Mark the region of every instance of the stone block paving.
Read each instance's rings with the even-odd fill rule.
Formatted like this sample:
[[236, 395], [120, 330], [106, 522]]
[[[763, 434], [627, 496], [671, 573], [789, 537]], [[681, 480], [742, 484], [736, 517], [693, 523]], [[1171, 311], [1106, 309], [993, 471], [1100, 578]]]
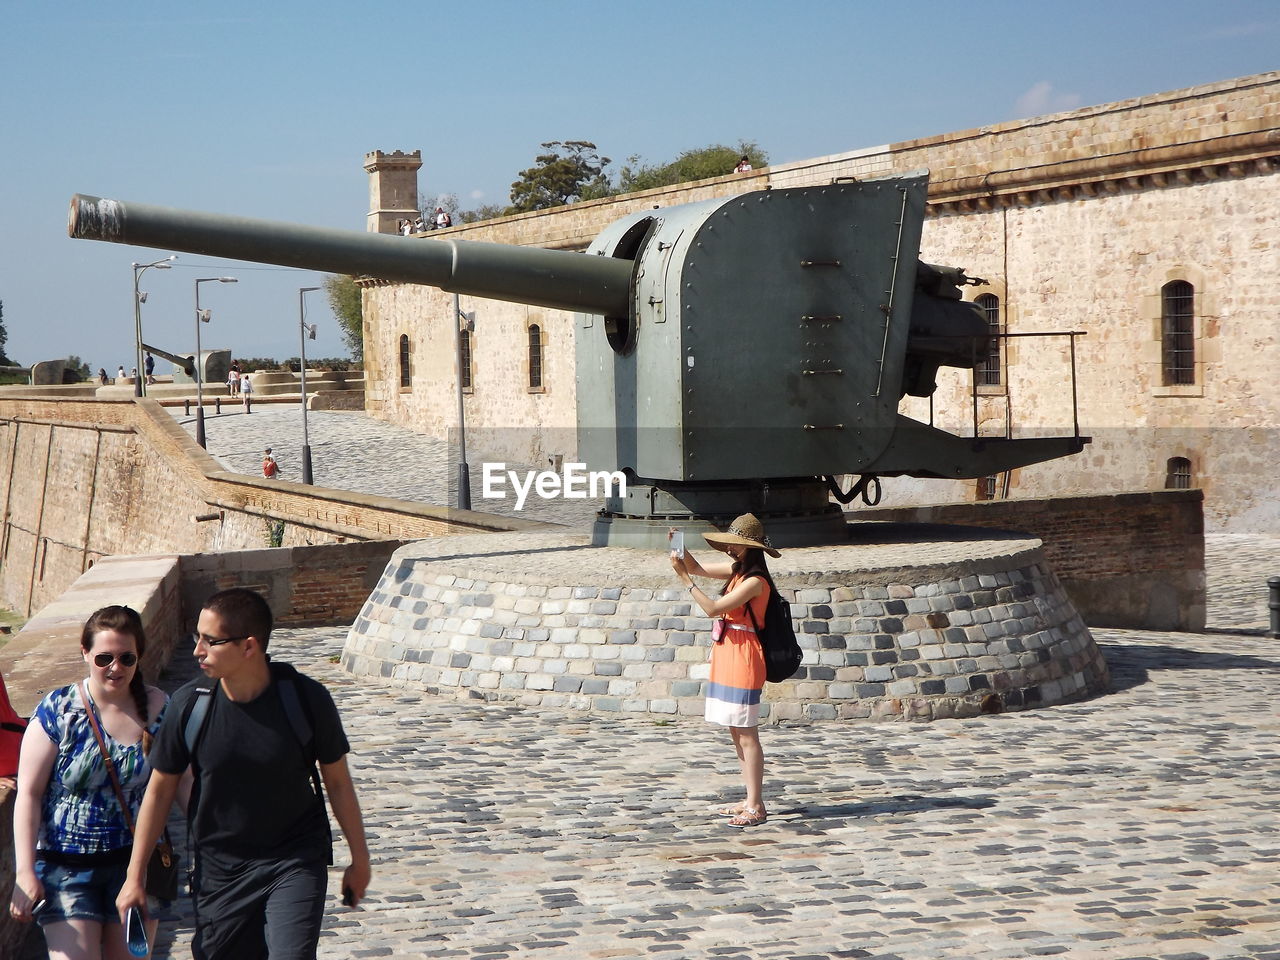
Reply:
[[[1280, 842], [1275, 795], [1280, 771], [1280, 643], [1266, 638], [1265, 579], [1279, 574], [1275, 539], [1215, 535], [1207, 538], [1210, 633], [1199, 635], [1095, 629], [1113, 678], [1114, 692], [1082, 703], [1016, 713], [926, 723], [828, 723], [764, 728], [769, 824], [736, 832], [713, 814], [717, 805], [741, 796], [727, 735], [696, 720], [611, 717], [427, 696], [352, 678], [337, 665], [346, 629], [279, 630], [272, 651], [327, 683], [344, 714], [375, 861], [370, 898], [356, 911], [329, 901], [320, 953], [323, 958], [467, 958], [471, 960], [674, 957], [714, 960], [842, 958], [1022, 958], [1060, 956], [1078, 960], [1280, 960]], [[188, 957], [191, 930], [188, 900], [160, 934], [156, 957]], [[331, 889], [336, 892], [346, 853], [339, 848]], [[258, 454], [260, 436], [232, 458]], [[369, 418], [337, 413], [354, 429]]]
[[[308, 411], [308, 437], [312, 451], [313, 481], [319, 486], [437, 505], [454, 504], [457, 468], [446, 441], [352, 411]], [[258, 406], [249, 415], [232, 405], [225, 414], [206, 416], [206, 449], [228, 470], [260, 477], [263, 448], [270, 446], [279, 465], [281, 480], [301, 482], [302, 409], [295, 405]], [[485, 512], [588, 529], [603, 501], [586, 499], [542, 499], [531, 493], [519, 512], [509, 483], [502, 498], [483, 499], [481, 464], [469, 455], [473, 509]], [[195, 418], [186, 418], [177, 407], [168, 409], [193, 436]], [[536, 467], [508, 463], [510, 470], [547, 469], [547, 464]]]
[[[612, 718], [409, 694], [351, 678], [334, 663], [346, 636], [342, 629], [278, 631], [273, 651], [329, 684], [344, 715], [376, 865], [370, 899], [354, 912], [330, 901], [320, 955], [327, 958], [781, 958], [1095, 958], [1280, 958], [1280, 847], [1274, 794], [1280, 767], [1280, 646], [1266, 638], [1096, 631], [1114, 677], [1115, 692], [1077, 705], [927, 724], [830, 723], [766, 728], [768, 825], [736, 832], [713, 814], [716, 805], [740, 796], [729, 738], [699, 721]], [[184, 900], [182, 920], [164, 927], [161, 956], [187, 956], [190, 920]]]

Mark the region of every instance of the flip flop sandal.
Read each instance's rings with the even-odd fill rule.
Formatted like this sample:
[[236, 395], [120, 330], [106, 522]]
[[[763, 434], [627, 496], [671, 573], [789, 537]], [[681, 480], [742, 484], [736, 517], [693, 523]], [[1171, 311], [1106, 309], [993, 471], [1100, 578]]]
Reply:
[[739, 805], [722, 807], [716, 811], [717, 815], [731, 818], [739, 816], [743, 812], [744, 808]]
[[728, 825], [732, 827], [739, 828], [751, 827], [765, 824], [767, 821], [767, 815], [757, 809], [745, 809], [728, 821]]

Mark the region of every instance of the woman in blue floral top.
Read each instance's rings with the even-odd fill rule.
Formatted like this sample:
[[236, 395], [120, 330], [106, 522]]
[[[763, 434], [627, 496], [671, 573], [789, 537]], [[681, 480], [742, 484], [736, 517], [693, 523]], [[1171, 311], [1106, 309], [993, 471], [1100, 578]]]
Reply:
[[[86, 711], [95, 711], [132, 816], [136, 816], [150, 773], [146, 755], [169, 700], [161, 690], [144, 684], [138, 662], [147, 644], [139, 615], [127, 606], [107, 606], [94, 613], [82, 628], [81, 647], [88, 672], [87, 681], [52, 691], [39, 703], [22, 742], [14, 816], [16, 879], [10, 910], [15, 919], [26, 922], [34, 915], [42, 925], [52, 960], [111, 960], [128, 956], [114, 901], [125, 875], [133, 841]], [[148, 941], [154, 941], [155, 920], [148, 922]]]

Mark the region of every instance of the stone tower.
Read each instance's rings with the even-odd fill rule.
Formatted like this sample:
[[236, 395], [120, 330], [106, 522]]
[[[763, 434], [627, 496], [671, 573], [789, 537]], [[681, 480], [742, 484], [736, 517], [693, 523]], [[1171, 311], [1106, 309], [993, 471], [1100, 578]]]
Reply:
[[417, 208], [418, 196], [417, 173], [422, 164], [420, 150], [409, 153], [398, 150], [390, 153], [373, 151], [366, 154], [364, 168], [369, 174], [370, 200], [366, 231], [390, 234], [397, 233], [397, 220], [416, 217], [419, 212]]

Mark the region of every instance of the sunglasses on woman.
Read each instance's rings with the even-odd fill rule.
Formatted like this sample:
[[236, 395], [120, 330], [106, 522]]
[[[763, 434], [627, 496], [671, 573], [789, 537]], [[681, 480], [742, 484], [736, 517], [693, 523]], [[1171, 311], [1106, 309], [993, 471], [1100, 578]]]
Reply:
[[95, 664], [101, 668], [107, 668], [114, 662], [118, 660], [122, 667], [127, 668], [132, 667], [138, 662], [138, 656], [132, 652], [126, 652], [118, 655], [109, 653], [102, 653], [95, 655], [93, 659]]

